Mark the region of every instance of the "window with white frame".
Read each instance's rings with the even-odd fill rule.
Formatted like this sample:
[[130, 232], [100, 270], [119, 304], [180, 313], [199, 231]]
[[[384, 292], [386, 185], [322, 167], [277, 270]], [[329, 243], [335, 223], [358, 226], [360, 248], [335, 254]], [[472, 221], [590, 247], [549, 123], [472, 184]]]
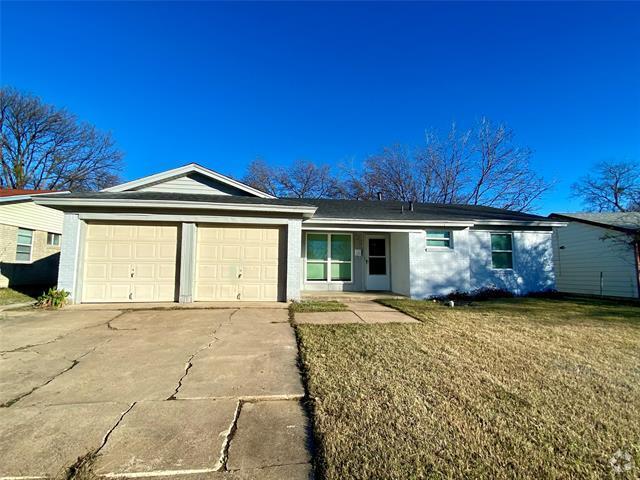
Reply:
[[306, 280], [313, 282], [352, 282], [352, 234], [326, 233], [307, 233], [306, 238]]
[[427, 247], [431, 247], [452, 248], [452, 235], [451, 231], [443, 230], [428, 230], [426, 233], [426, 241]]
[[511, 233], [491, 233], [491, 247], [492, 269], [513, 269], [513, 238]]
[[60, 244], [60, 239], [61, 235], [56, 233], [52, 233], [51, 232], [47, 233], [47, 245], [52, 246], [59, 246]]
[[17, 236], [16, 255], [16, 261], [21, 262], [30, 262], [31, 260], [32, 249], [33, 239], [33, 230], [18, 228]]

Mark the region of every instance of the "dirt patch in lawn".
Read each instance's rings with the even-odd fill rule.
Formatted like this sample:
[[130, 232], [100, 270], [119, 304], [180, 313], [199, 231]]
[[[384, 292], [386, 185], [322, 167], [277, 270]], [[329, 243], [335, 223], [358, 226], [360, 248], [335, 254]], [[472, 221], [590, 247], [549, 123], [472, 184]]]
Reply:
[[511, 306], [451, 309], [405, 300], [404, 310], [423, 320], [421, 325], [301, 325], [297, 327], [306, 382], [312, 401], [319, 467], [323, 478], [528, 478], [637, 478], [640, 469], [640, 311], [610, 306], [564, 303], [551, 305], [545, 300], [529, 300], [527, 306], [514, 302]]

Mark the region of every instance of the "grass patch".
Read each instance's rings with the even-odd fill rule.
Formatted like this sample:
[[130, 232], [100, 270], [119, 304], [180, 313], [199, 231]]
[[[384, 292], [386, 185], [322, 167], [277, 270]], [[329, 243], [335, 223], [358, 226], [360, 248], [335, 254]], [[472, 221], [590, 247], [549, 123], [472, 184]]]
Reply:
[[343, 311], [347, 310], [347, 306], [341, 302], [335, 301], [314, 301], [310, 300], [308, 301], [292, 302], [289, 307], [291, 312], [296, 313], [323, 312], [330, 312]]
[[[608, 303], [564, 300], [505, 299], [468, 307], [448, 308], [424, 301], [394, 300], [383, 301], [424, 321], [418, 325], [297, 325], [304, 374], [312, 401], [314, 430], [321, 476], [326, 479], [497, 478], [637, 478], [640, 467], [640, 309]], [[619, 450], [632, 455], [633, 470], [615, 474], [610, 461]], [[625, 459], [614, 458], [621, 465]]]
[[35, 300], [33, 297], [10, 288], [0, 288], [0, 305], [7, 305], [19, 303], [23, 303], [30, 302]]

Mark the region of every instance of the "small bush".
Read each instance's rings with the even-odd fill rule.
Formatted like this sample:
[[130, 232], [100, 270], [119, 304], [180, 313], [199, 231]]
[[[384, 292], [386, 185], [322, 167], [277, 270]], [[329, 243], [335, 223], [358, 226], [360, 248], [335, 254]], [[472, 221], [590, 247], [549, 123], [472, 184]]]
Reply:
[[69, 292], [63, 290], [59, 290], [55, 288], [51, 288], [38, 297], [35, 305], [37, 308], [50, 309], [58, 309], [62, 307], [66, 304]]

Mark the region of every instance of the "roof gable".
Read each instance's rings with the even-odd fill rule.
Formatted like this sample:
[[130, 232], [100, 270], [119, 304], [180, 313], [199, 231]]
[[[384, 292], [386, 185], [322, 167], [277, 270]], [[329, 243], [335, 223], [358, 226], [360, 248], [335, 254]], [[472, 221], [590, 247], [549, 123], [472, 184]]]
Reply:
[[190, 193], [220, 195], [245, 196], [264, 198], [275, 198], [270, 195], [219, 173], [196, 164], [192, 163], [184, 166], [104, 189], [103, 192], [118, 192], [141, 191], [176, 193]]

